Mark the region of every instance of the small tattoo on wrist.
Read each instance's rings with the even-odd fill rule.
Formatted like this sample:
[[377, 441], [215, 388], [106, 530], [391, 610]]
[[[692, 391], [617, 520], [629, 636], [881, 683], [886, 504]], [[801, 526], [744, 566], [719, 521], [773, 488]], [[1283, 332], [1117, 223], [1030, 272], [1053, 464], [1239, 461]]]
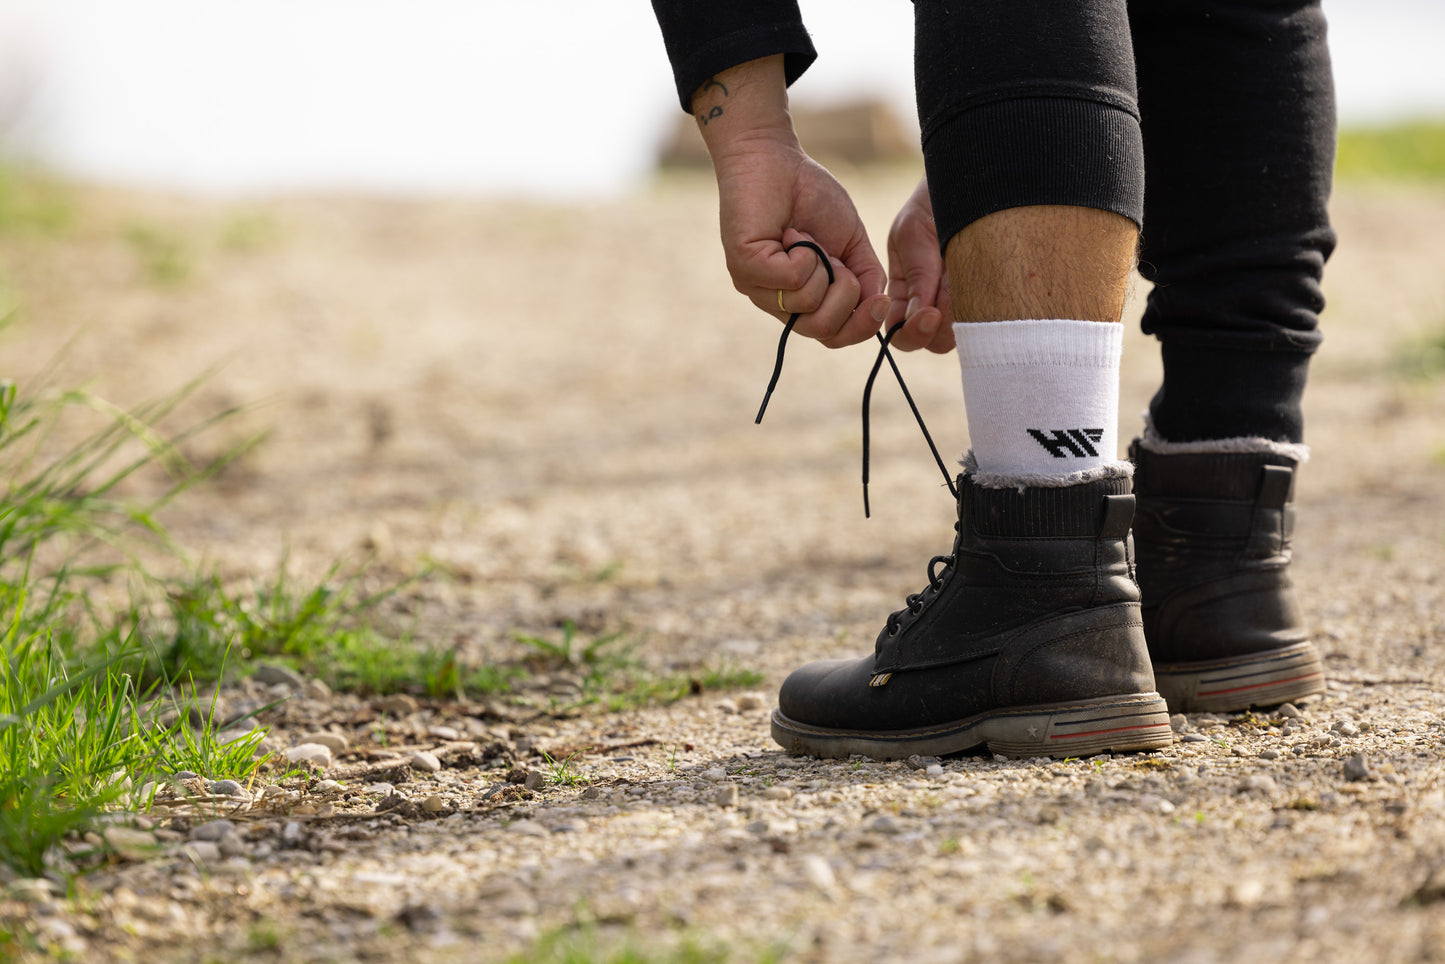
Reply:
[[[723, 115], [724, 111], [720, 104], [716, 104], [705, 110], [699, 109], [696, 115], [696, 119], [701, 126], [706, 126], [713, 120]], [[729, 95], [728, 88], [715, 77], [711, 77], [702, 84], [699, 90], [699, 94], [704, 94], [715, 90], [721, 92], [721, 97], [726, 99]]]

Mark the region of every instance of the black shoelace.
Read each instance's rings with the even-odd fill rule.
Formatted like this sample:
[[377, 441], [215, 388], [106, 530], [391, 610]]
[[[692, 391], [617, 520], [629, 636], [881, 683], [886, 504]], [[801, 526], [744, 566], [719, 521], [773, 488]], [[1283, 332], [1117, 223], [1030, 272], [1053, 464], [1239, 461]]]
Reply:
[[[911, 616], [916, 616], [920, 614], [928, 600], [940, 592], [952, 568], [956, 563], [956, 555], [933, 556], [928, 566], [929, 587], [918, 593], [908, 595], [905, 599], [906, 609], [892, 612], [886, 621], [886, 632], [888, 637], [896, 637], [900, 630], [902, 616], [905, 612]], [[956, 534], [959, 529], [960, 523], [955, 521], [954, 527]], [[943, 571], [938, 571], [939, 565], [943, 565]]]
[[[874, 333], [881, 347], [865, 383], [862, 399], [862, 477], [865, 517], [871, 517], [869, 497], [870, 407], [873, 385], [884, 361], [888, 363], [951, 493], [957, 499], [958, 493], [953, 480], [926, 426], [918, 408], [889, 349], [890, 340], [905, 323], [901, 321], [884, 333]], [[774, 368], [754, 423], [761, 422], [781, 374], [787, 341], [800, 315], [796, 312], [791, 315], [780, 336]], [[819, 257], [825, 269], [830, 286], [834, 280], [834, 273], [827, 255], [816, 243], [804, 240], [788, 246], [787, 252], [799, 247], [808, 247]], [[936, 590], [935, 564], [945, 560], [951, 565], [951, 557], [935, 557], [930, 564], [930, 589]], [[909, 612], [922, 602], [924, 593], [908, 596]], [[896, 618], [901, 612], [889, 618], [890, 627], [896, 627]]]

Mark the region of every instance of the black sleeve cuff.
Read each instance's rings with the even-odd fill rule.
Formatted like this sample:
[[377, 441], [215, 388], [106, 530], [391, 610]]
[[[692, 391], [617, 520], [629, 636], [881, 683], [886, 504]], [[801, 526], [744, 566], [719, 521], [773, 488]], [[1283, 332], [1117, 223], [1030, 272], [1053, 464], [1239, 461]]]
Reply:
[[672, 68], [679, 100], [683, 110], [689, 113], [691, 96], [708, 78], [747, 61], [783, 53], [786, 82], [790, 85], [816, 60], [816, 53], [794, 0], [750, 0], [721, 3], [707, 7], [684, 0], [652, 0]]

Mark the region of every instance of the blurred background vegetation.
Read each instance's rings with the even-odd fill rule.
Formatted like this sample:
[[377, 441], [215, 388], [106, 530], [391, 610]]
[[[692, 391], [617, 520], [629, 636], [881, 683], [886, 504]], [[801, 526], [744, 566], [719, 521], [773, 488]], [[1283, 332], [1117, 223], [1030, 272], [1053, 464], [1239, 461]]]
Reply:
[[1343, 128], [1339, 136], [1336, 168], [1337, 176], [1341, 181], [1364, 180], [1401, 180], [1435, 182], [1445, 181], [1445, 119], [1419, 119], [1378, 126], [1356, 126]]

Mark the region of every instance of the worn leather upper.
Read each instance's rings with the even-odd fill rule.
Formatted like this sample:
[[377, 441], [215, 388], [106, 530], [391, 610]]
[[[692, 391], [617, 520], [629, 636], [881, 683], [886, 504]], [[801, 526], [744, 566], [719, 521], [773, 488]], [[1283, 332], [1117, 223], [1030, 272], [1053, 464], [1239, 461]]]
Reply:
[[979, 488], [966, 476], [960, 479], [960, 519], [953, 553], [942, 560], [934, 582], [880, 632], [874, 655], [855, 660], [832, 660], [808, 665], [788, 676], [780, 695], [780, 709], [792, 721], [840, 729], [875, 730], [905, 729], [958, 720], [993, 709], [1153, 691], [1154, 685], [1139, 612], [1139, 593], [1131, 572], [1128, 532], [1134, 506], [1127, 479], [1113, 479], [1059, 489], [996, 490]]
[[1130, 453], [1136, 465], [1135, 487], [1138, 501], [1134, 530], [1145, 625], [1151, 655], [1157, 663], [1200, 662], [1246, 655], [1294, 645], [1308, 638], [1288, 573], [1294, 520], [1293, 494], [1296, 463], [1288, 457], [1271, 453], [1164, 454], [1147, 451], [1136, 442]]

